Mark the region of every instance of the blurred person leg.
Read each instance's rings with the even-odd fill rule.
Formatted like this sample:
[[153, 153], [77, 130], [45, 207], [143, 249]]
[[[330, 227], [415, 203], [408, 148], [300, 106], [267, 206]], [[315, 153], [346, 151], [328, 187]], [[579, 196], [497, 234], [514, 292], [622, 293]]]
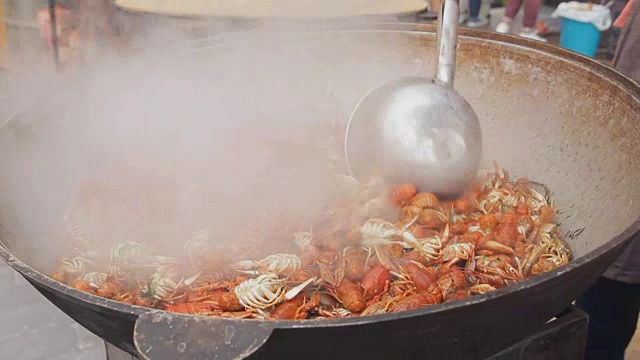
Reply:
[[459, 5], [459, 23], [462, 24], [466, 22], [470, 17], [470, 8], [471, 4], [470, 3], [476, 0], [460, 0]]
[[503, 33], [510, 33], [511, 29], [511, 24], [513, 20], [516, 16], [524, 0], [507, 0], [507, 6], [506, 4], [505, 14], [502, 21], [496, 26], [496, 32]]
[[478, 17], [490, 19], [491, 0], [481, 0], [481, 5], [479, 15], [480, 16]]
[[[616, 48], [616, 53], [613, 62], [614, 67], [619, 71], [636, 81], [640, 82], [640, 50], [640, 0], [629, 0], [622, 12], [615, 21], [614, 26], [622, 29], [621, 30]], [[637, 243], [639, 240], [635, 240], [630, 247], [638, 251], [633, 256], [629, 256], [631, 265], [626, 265], [625, 269], [626, 273], [635, 270], [632, 274], [637, 274], [637, 280], [634, 276], [627, 282], [640, 283], [640, 268], [638, 258], [640, 258], [640, 247]]]
[[477, 28], [485, 26], [489, 24], [488, 18], [479, 16], [480, 14], [482, 4], [482, 0], [469, 0], [469, 19], [466, 25], [472, 28]]
[[[576, 305], [589, 314], [589, 331], [585, 358], [589, 360], [593, 359], [622, 360], [626, 349], [636, 329], [640, 305], [640, 236], [636, 236], [627, 248], [598, 281], [576, 301]], [[614, 26], [621, 29], [613, 64], [615, 68], [635, 81], [640, 82], [640, 23], [640, 3], [636, 0], [630, 0], [616, 20]]]
[[640, 303], [640, 285], [620, 282], [601, 277], [591, 288], [576, 300], [576, 305], [589, 314], [589, 323], [587, 343], [585, 354], [585, 360], [623, 360], [626, 349], [635, 332], [637, 326]]
[[[58, 45], [59, 56], [62, 63], [67, 63], [73, 59], [73, 51], [69, 45], [70, 36], [73, 32], [76, 26], [77, 19], [73, 8], [67, 6], [68, 1], [63, 4], [56, 4], [55, 10], [56, 24], [56, 37]], [[53, 40], [52, 27], [49, 7], [38, 10], [37, 17], [41, 38], [45, 41], [51, 56], [53, 57]]]
[[542, 4], [542, 0], [525, 0], [524, 8], [523, 27], [522, 31], [519, 35], [523, 37], [543, 42], [547, 42], [546, 39], [538, 35], [536, 27], [535, 27], [537, 20], [540, 8]]
[[[620, 35], [621, 29], [613, 25], [608, 34], [606, 41], [606, 45], [607, 55], [608, 60], [613, 60], [615, 54], [617, 43]], [[614, 0], [614, 4], [611, 6], [611, 10], [612, 20], [615, 22], [621, 14], [624, 8], [628, 1], [626, 0]]]

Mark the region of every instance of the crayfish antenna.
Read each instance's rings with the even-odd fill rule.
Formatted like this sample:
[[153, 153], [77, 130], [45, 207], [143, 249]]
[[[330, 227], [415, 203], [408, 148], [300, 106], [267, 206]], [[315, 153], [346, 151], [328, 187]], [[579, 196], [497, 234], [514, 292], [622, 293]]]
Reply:
[[407, 229], [413, 225], [414, 225], [417, 220], [418, 220], [420, 215], [418, 215], [413, 218], [413, 219], [403, 226], [403, 229]]
[[313, 282], [314, 282], [318, 279], [315, 277], [313, 277], [308, 279], [304, 282], [297, 286], [291, 289], [285, 293], [285, 299], [290, 300], [297, 296], [297, 295]]
[[183, 281], [184, 285], [188, 286], [192, 284], [202, 273], [202, 271], [200, 271], [193, 276]]

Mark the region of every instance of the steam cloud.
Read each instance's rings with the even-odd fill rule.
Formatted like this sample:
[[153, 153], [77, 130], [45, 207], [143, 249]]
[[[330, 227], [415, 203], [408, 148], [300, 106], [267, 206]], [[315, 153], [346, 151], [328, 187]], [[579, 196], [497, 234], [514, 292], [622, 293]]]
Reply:
[[[305, 29], [299, 22], [292, 30], [281, 24], [274, 26], [263, 24], [250, 36], [234, 37], [235, 44], [219, 51], [187, 53], [182, 45], [169, 48], [165, 44], [189, 44], [177, 32], [149, 31], [136, 39], [147, 44], [145, 51], [125, 57], [115, 55], [81, 72], [60, 77], [48, 89], [56, 95], [46, 100], [36, 99], [28, 114], [12, 120], [4, 140], [2, 187], [19, 220], [10, 227], [18, 230], [14, 252], [41, 270], [49, 271], [54, 255], [62, 255], [66, 249], [60, 233], [61, 219], [82, 180], [91, 179], [107, 184], [123, 203], [122, 211], [112, 209], [110, 233], [101, 237], [102, 246], [111, 246], [126, 241], [141, 241], [176, 251], [196, 231], [208, 227], [212, 234], [210, 240], [230, 247], [245, 242], [268, 253], [292, 245], [292, 231], [304, 231], [337, 191], [334, 177], [328, 170], [328, 139], [336, 135], [336, 124], [345, 125], [348, 115], [343, 105], [333, 97], [326, 74], [314, 71], [315, 65], [323, 61], [321, 55], [344, 51], [344, 47], [333, 49], [313, 43], [298, 42], [292, 47], [292, 34]], [[297, 219], [298, 228], [265, 226], [262, 235], [258, 224], [275, 225], [282, 219]], [[136, 212], [155, 212], [151, 221], [141, 225], [130, 215]], [[371, 44], [353, 44], [353, 52], [360, 46], [380, 46]]]

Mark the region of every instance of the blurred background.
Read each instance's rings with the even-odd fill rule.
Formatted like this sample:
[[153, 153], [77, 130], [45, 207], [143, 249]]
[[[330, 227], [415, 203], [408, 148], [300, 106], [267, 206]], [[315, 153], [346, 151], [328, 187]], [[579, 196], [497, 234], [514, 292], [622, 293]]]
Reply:
[[[232, 31], [248, 30], [257, 25], [256, 19], [246, 19], [236, 16], [213, 17], [196, 8], [172, 8], [166, 4], [181, 3], [176, 1], [132, 0], [0, 0], [0, 102], [0, 125], [21, 105], [12, 101], [12, 94], [37, 89], [39, 82], [49, 80], [61, 71], [72, 71], [105, 58], [131, 53], [154, 46], [171, 46], [175, 43], [191, 41]], [[0, 359], [107, 359], [105, 345], [101, 340], [70, 319], [45, 299], [12, 269], [0, 262], [0, 305]], [[434, 10], [439, 6], [438, 1], [409, 0], [396, 2], [390, 8], [387, 1], [370, 0], [370, 10], [374, 18], [386, 21], [434, 22]], [[538, 16], [537, 31], [553, 45], [559, 45], [560, 20], [551, 16], [559, 0], [546, 0]], [[506, 0], [483, 0], [481, 15], [491, 20], [480, 29], [492, 31], [504, 14]], [[618, 31], [610, 29], [602, 33], [596, 59], [606, 62], [612, 60]], [[640, 359], [640, 338], [636, 338], [627, 353], [627, 359]], [[625, 5], [626, 0], [613, 0], [608, 4], [614, 18]], [[55, 22], [51, 22], [51, 13], [55, 8]], [[153, 36], [161, 32], [163, 36]]]

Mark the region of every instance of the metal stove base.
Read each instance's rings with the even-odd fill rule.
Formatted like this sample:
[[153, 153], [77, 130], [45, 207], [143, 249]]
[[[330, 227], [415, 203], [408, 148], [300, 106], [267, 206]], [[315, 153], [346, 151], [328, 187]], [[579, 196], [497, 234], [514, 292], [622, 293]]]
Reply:
[[[514, 344], [485, 360], [529, 360], [550, 359], [583, 360], [587, 336], [588, 322], [588, 315], [578, 308], [572, 305], [545, 325], [542, 329], [523, 340]], [[110, 344], [106, 343], [106, 360], [134, 360], [138, 359]], [[517, 326], [517, 320], [514, 320], [514, 326]], [[400, 353], [397, 358], [402, 358]]]
[[588, 315], [583, 311], [572, 305], [554, 319], [546, 324], [541, 330], [521, 341], [516, 343], [487, 359], [488, 360], [525, 360], [554, 359], [583, 360], [587, 338], [588, 322]]

